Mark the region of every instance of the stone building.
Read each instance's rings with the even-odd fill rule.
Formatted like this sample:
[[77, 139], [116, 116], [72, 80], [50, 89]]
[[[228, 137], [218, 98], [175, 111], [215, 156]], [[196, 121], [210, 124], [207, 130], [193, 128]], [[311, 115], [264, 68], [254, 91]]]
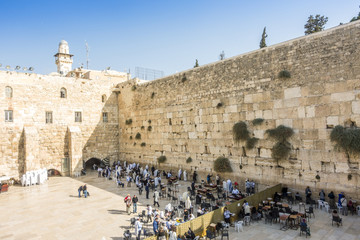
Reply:
[[46, 75], [8, 71], [0, 71], [0, 107], [5, 115], [1, 120], [0, 161], [0, 175], [5, 175], [17, 178], [26, 171], [38, 169], [44, 167], [57, 170], [64, 175], [70, 175], [75, 171], [82, 169], [83, 163], [92, 158], [101, 159], [117, 160], [119, 147], [117, 93], [113, 91], [116, 84], [128, 80], [130, 76], [126, 73], [107, 70], [103, 71], [96, 71], [79, 68], [71, 70], [72, 59], [67, 42], [63, 40], [59, 45], [59, 52], [55, 55], [58, 72]]
[[[321, 32], [302, 37], [162, 78], [151, 82], [141, 83], [125, 74], [118, 78], [115, 73], [77, 69], [68, 71], [66, 77], [8, 72], [0, 72], [1, 107], [5, 113], [1, 130], [4, 137], [0, 141], [0, 173], [15, 176], [27, 170], [41, 166], [60, 169], [63, 159], [70, 158], [68, 175], [82, 167], [83, 162], [93, 158], [157, 164], [156, 158], [163, 155], [168, 159], [161, 167], [175, 170], [180, 167], [189, 171], [198, 170], [201, 174], [216, 173], [213, 166], [214, 160], [221, 156], [229, 159], [233, 172], [221, 175], [242, 180], [250, 178], [257, 182], [269, 184], [280, 182], [299, 189], [309, 186], [315, 190], [320, 189], [348, 192], [354, 197], [359, 197], [359, 156], [334, 149], [335, 143], [330, 140], [330, 135], [337, 124], [354, 130], [360, 123], [360, 62], [359, 58], [360, 20]], [[287, 141], [291, 152], [283, 159], [273, 159], [273, 149], [278, 142], [270, 138], [267, 131], [282, 125], [290, 128], [294, 133]], [[253, 147], [247, 147], [245, 141], [234, 141], [232, 130], [234, 123], [245, 122], [251, 138], [257, 138]], [[185, 162], [191, 156], [192, 162]]]

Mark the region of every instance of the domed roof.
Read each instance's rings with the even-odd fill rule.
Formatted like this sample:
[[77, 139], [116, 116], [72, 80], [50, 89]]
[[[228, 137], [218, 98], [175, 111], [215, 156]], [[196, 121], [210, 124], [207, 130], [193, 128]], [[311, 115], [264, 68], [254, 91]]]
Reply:
[[59, 47], [61, 45], [68, 45], [68, 42], [64, 40], [60, 40], [62, 41], [59, 43]]

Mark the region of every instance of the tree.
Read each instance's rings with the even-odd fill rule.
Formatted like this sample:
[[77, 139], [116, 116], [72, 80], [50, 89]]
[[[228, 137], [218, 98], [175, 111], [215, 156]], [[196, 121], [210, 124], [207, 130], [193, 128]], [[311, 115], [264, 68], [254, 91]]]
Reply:
[[266, 39], [268, 35], [266, 33], [266, 27], [264, 27], [261, 40], [260, 43], [260, 48], [262, 48], [267, 47], [266, 43]]
[[[360, 12], [359, 12], [357, 17], [354, 17], [349, 21], [352, 22], [360, 19]], [[359, 7], [360, 9], [360, 6]]]
[[198, 59], [197, 58], [194, 66], [194, 68], [199, 67]]
[[221, 60], [224, 60], [225, 58], [225, 53], [226, 52], [222, 51], [219, 56], [220, 61]]
[[305, 35], [307, 35], [324, 30], [324, 26], [327, 22], [329, 17], [321, 16], [318, 14], [317, 14], [314, 19], [313, 15], [310, 15], [307, 22], [304, 26], [305, 30]]

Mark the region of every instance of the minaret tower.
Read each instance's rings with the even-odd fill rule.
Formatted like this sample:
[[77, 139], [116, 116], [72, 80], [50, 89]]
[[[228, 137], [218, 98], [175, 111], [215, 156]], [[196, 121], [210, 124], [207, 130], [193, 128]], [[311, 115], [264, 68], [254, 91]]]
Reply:
[[72, 60], [73, 55], [71, 54], [69, 54], [69, 48], [68, 43], [64, 40], [62, 40], [59, 44], [58, 54], [57, 52], [55, 55], [55, 62], [57, 66], [57, 71], [60, 75], [65, 76], [66, 76], [67, 73], [72, 70], [72, 68], [73, 58]]

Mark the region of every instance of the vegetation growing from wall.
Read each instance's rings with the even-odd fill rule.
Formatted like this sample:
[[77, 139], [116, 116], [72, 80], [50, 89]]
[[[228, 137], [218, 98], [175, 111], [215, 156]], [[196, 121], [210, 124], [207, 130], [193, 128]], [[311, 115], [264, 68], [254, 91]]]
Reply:
[[219, 102], [216, 107], [218, 109], [222, 107], [223, 105], [223, 103], [221, 102]]
[[132, 119], [127, 119], [125, 122], [126, 125], [131, 125], [132, 123]]
[[251, 149], [254, 148], [259, 139], [255, 137], [253, 137], [248, 139], [247, 139], [246, 143], [246, 147], [247, 149]]
[[152, 92], [151, 97], [151, 99], [153, 99], [155, 95], [155, 92]]
[[136, 85], [133, 85], [131, 88], [132, 91], [135, 91], [136, 89]]
[[344, 151], [348, 158], [348, 162], [350, 159], [350, 155], [359, 155], [360, 153], [360, 129], [355, 127], [349, 128], [345, 128], [342, 126], [338, 125], [334, 127], [335, 128], [331, 131], [330, 138], [331, 141], [336, 143], [335, 148], [335, 149]]
[[272, 158], [273, 158], [278, 161], [282, 159], [286, 159], [288, 158], [291, 151], [291, 145], [288, 141], [288, 139], [292, 137], [294, 133], [293, 129], [285, 126], [281, 125], [276, 128], [266, 130], [266, 133], [270, 136], [268, 137], [272, 138], [278, 142], [273, 146], [272, 151]]
[[141, 144], [141, 147], [145, 147], [146, 145], [145, 141], [144, 143], [143, 141]]
[[152, 131], [152, 126], [148, 126], [147, 130], [150, 131]]
[[[250, 131], [248, 130], [247, 125], [245, 122], [241, 121], [234, 124], [232, 131], [233, 129], [233, 137], [235, 141], [235, 142], [246, 141], [245, 146], [247, 149], [251, 149], [254, 148], [259, 139], [255, 137], [251, 137], [250, 135]], [[259, 118], [260, 119], [255, 119], [253, 120], [253, 124], [259, 124], [264, 120]]]
[[189, 156], [186, 160], [186, 163], [191, 163], [192, 162], [192, 158], [190, 157]]
[[187, 78], [185, 74], [184, 74], [181, 79], [181, 82], [185, 83], [183, 82], [187, 81]]
[[252, 122], [253, 126], [261, 125], [264, 121], [264, 119], [262, 118], [255, 118], [257, 119], [253, 119]]
[[279, 72], [278, 77], [284, 79], [291, 78], [291, 73], [290, 72], [286, 70], [283, 70]]
[[163, 156], [159, 156], [157, 159], [158, 163], [160, 164], [166, 162], [167, 159], [166, 156], [162, 155]]
[[218, 157], [214, 162], [214, 170], [217, 172], [231, 172], [233, 171], [230, 163], [229, 159], [224, 157]]
[[135, 139], [140, 140], [141, 138], [141, 134], [138, 132], [135, 137]]
[[245, 122], [241, 121], [234, 124], [232, 131], [233, 131], [233, 137], [236, 143], [237, 142], [241, 141], [245, 141], [250, 137], [250, 133], [247, 128], [247, 124]]

